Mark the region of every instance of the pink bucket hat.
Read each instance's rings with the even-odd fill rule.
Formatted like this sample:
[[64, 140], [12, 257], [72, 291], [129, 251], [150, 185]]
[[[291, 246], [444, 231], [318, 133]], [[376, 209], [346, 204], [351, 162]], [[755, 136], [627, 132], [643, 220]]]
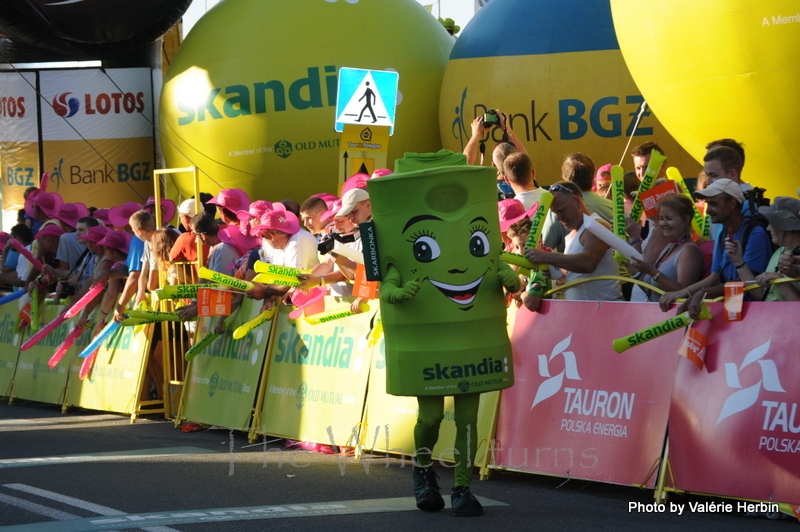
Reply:
[[605, 173], [610, 173], [612, 164], [607, 164], [598, 168], [596, 174], [594, 178], [592, 190], [596, 191], [598, 187], [598, 184], [610, 180], [610, 176], [607, 177], [600, 174]]
[[355, 174], [348, 179], [343, 186], [341, 193], [343, 198], [347, 191], [355, 188], [359, 188], [366, 189], [367, 185], [367, 180], [369, 180], [370, 176], [366, 174], [357, 173], [359, 174]]
[[4, 232], [0, 232], [0, 246], [4, 246], [8, 241], [10, 239], [10, 235], [8, 233]]
[[527, 216], [530, 217], [535, 213], [538, 207], [539, 203], [536, 203], [526, 212], [523, 205], [518, 199], [505, 199], [497, 203], [498, 207], [500, 222], [500, 227], [502, 232], [506, 232], [510, 226]]
[[129, 248], [131, 237], [128, 233], [121, 231], [109, 230], [103, 238], [96, 243], [96, 245], [110, 247], [121, 251], [126, 254], [129, 252]]
[[291, 234], [296, 234], [300, 229], [300, 224], [298, 218], [291, 212], [287, 211], [273, 210], [266, 213], [260, 218], [260, 224], [252, 228], [252, 233], [256, 234], [265, 229], [272, 229], [282, 231]]
[[221, 229], [220, 229], [217, 235], [220, 241], [235, 246], [241, 255], [242, 255], [249, 250], [259, 246], [261, 241], [259, 237], [255, 236], [244, 235], [237, 226], [228, 225]]
[[95, 244], [104, 238], [107, 233], [113, 230], [109, 228], [104, 226], [96, 226], [94, 227], [90, 227], [87, 233], [77, 239], [78, 241], [83, 240], [87, 240]]
[[[172, 221], [175, 215], [177, 209], [174, 201], [169, 199], [161, 199], [162, 219], [162, 224], [166, 224]], [[145, 208], [155, 206], [155, 196], [150, 196], [145, 204]]]
[[34, 240], [38, 239], [41, 237], [50, 235], [60, 237], [65, 233], [63, 229], [58, 225], [51, 223], [42, 228], [38, 231], [34, 237]]
[[219, 192], [219, 194], [207, 202], [211, 204], [219, 205], [235, 213], [241, 210], [249, 209], [250, 201], [248, 195], [242, 189], [224, 189]]
[[128, 202], [119, 206], [110, 208], [108, 214], [110, 223], [116, 227], [124, 227], [129, 224], [129, 220], [131, 215], [140, 210], [144, 207], [140, 204], [132, 202]]
[[60, 208], [56, 216], [57, 219], [69, 226], [74, 228], [80, 218], [89, 216], [88, 208], [82, 203], [63, 203]]
[[30, 194], [26, 201], [26, 205], [25, 209], [27, 214], [33, 218], [35, 217], [34, 205], [38, 205], [48, 218], [55, 219], [62, 204], [63, 204], [63, 200], [59, 194], [55, 193], [40, 192], [37, 194]]
[[237, 213], [237, 218], [243, 222], [249, 222], [252, 218], [256, 218], [260, 219], [266, 212], [273, 210], [285, 210], [284, 205], [278, 202], [274, 203], [264, 200], [257, 200], [251, 203], [248, 210], [239, 210]]
[[103, 222], [107, 226], [111, 224], [109, 217], [109, 209], [102, 208], [100, 209], [96, 209], [92, 215], [92, 217]]
[[393, 174], [394, 173], [390, 170], [385, 168], [381, 169], [377, 169], [372, 173], [371, 178], [377, 178]]

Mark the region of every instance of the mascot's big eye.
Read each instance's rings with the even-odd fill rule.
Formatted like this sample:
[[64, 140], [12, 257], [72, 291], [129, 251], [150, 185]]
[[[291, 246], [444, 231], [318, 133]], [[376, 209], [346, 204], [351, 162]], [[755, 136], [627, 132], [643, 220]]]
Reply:
[[440, 248], [434, 239], [429, 236], [421, 236], [415, 240], [413, 244], [413, 250], [414, 256], [418, 261], [428, 263], [438, 258], [440, 254]]
[[486, 256], [489, 253], [490, 247], [488, 239], [486, 235], [483, 231], [477, 230], [471, 236], [469, 243], [470, 252], [473, 256], [480, 257]]

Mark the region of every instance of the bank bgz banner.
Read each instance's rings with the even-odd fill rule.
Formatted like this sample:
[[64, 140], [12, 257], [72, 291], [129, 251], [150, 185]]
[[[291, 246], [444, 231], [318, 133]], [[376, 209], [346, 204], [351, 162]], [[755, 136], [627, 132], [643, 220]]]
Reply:
[[154, 164], [153, 113], [153, 100], [150, 69], [144, 68], [106, 69], [107, 75], [100, 70], [90, 69], [55, 71], [44, 71], [39, 74], [42, 98], [42, 132], [44, 159], [44, 170], [50, 173], [51, 181], [47, 191], [60, 193], [66, 202], [84, 202], [87, 206], [110, 207], [128, 201], [143, 202], [153, 191], [152, 172]]
[[681, 359], [678, 367], [669, 418], [670, 457], [676, 488], [757, 500], [793, 503], [800, 502], [800, 404], [800, 373], [796, 328], [800, 302], [760, 302], [744, 304], [742, 321], [724, 322], [722, 303], [710, 305], [714, 318], [704, 330], [708, 343], [704, 370], [700, 370], [688, 360]]
[[2, 165], [2, 209], [9, 212], [9, 219], [4, 225], [7, 231], [16, 221], [16, 211], [24, 207], [23, 193], [27, 187], [38, 186], [40, 174], [39, 163], [39, 140], [37, 120], [36, 73], [25, 73], [7, 72], [0, 74], [0, 165]]
[[545, 301], [539, 313], [532, 313], [523, 308], [517, 311], [513, 340], [516, 385], [502, 392], [495, 447], [495, 465], [500, 467], [621, 484], [654, 486], [656, 476], [649, 473], [661, 454], [667, 424], [670, 394], [679, 357], [677, 351], [683, 335], [679, 330], [632, 348], [621, 354], [615, 352], [611, 344], [615, 338], [627, 336], [665, 319], [657, 304]]

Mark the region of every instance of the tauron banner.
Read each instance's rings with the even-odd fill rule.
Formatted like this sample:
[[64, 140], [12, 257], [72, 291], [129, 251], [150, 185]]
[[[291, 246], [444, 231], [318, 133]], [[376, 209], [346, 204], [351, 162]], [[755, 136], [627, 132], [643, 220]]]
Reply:
[[17, 211], [24, 207], [23, 193], [29, 187], [38, 186], [40, 174], [39, 161], [39, 140], [37, 120], [36, 74], [32, 72], [21, 73], [13, 72], [0, 73], [0, 165], [2, 165], [2, 208], [7, 219], [2, 226], [7, 230], [16, 223]]
[[518, 311], [512, 339], [516, 374], [519, 384], [502, 392], [496, 439], [495, 467], [527, 471], [620, 484], [654, 486], [656, 475], [647, 475], [661, 455], [666, 430], [672, 384], [680, 356], [676, 353], [683, 337], [679, 330], [618, 354], [613, 350], [612, 341], [660, 321], [665, 317], [658, 305], [606, 302], [544, 301], [539, 313], [532, 313], [523, 307]]
[[743, 304], [743, 321], [725, 322], [722, 302], [709, 305], [714, 319], [694, 325], [709, 338], [704, 370], [700, 370], [688, 359], [680, 358], [672, 396], [669, 420], [670, 451], [669, 458], [677, 489], [717, 494], [746, 499], [793, 503], [800, 501], [800, 406], [800, 367], [797, 363], [796, 317], [800, 311], [800, 302], [753, 302]]
[[146, 68], [96, 70], [90, 69], [39, 72], [42, 101], [42, 134], [44, 158], [44, 170], [51, 174], [47, 192], [57, 192], [68, 202], [79, 202], [99, 208], [115, 206], [125, 201], [144, 202], [153, 190], [152, 174], [154, 163], [154, 118], [151, 70]]

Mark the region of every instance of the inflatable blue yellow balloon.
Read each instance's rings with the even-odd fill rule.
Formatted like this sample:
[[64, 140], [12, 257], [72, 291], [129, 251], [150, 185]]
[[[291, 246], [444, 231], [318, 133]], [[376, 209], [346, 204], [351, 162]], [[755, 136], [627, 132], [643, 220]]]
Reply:
[[[679, 168], [687, 176], [697, 175], [701, 168], [666, 131], [654, 114], [648, 110], [634, 133], [633, 125], [643, 99], [624, 63], [616, 38], [608, 0], [587, 0], [568, 2], [556, 0], [500, 0], [490, 2], [476, 13], [455, 44], [444, 77], [439, 114], [443, 147], [460, 152], [471, 135], [470, 122], [488, 108], [497, 108], [511, 116], [511, 125], [531, 155], [541, 184], [550, 184], [560, 179], [562, 162], [567, 154], [577, 151], [589, 154], [597, 164], [619, 163], [629, 137], [633, 132], [632, 146], [654, 139], [668, 155], [668, 163]], [[495, 142], [501, 139], [502, 132], [495, 127], [487, 144], [487, 158]], [[633, 170], [629, 155], [625, 154], [622, 165], [628, 170]], [[636, 29], [635, 34], [639, 40], [647, 40], [647, 36]]]
[[[400, 82], [394, 134], [390, 141], [388, 161], [401, 157], [405, 151], [436, 151], [440, 146], [437, 117], [440, 85], [453, 40], [432, 15], [414, 0], [371, 1], [363, 0], [295, 0], [289, 1], [225, 0], [208, 12], [191, 31], [175, 57], [165, 81], [160, 108], [160, 127], [166, 140], [161, 141], [167, 167], [184, 167], [193, 163], [202, 168], [201, 188], [213, 192], [221, 188], [242, 188], [252, 196], [277, 200], [289, 197], [301, 201], [315, 192], [337, 192], [341, 134], [334, 131], [338, 68], [343, 67], [398, 71]], [[184, 196], [192, 193], [189, 175], [176, 181]]]
[[742, 179], [768, 189], [768, 196], [787, 195], [794, 196], [800, 181], [800, 146], [797, 129], [800, 118], [800, 104], [797, 95], [800, 84], [800, 4], [795, 0], [653, 0], [644, 4], [634, 0], [611, 0], [615, 28], [626, 63], [642, 93], [672, 135], [696, 158], [701, 159], [709, 141], [721, 138], [733, 138], [745, 144], [746, 158]]

